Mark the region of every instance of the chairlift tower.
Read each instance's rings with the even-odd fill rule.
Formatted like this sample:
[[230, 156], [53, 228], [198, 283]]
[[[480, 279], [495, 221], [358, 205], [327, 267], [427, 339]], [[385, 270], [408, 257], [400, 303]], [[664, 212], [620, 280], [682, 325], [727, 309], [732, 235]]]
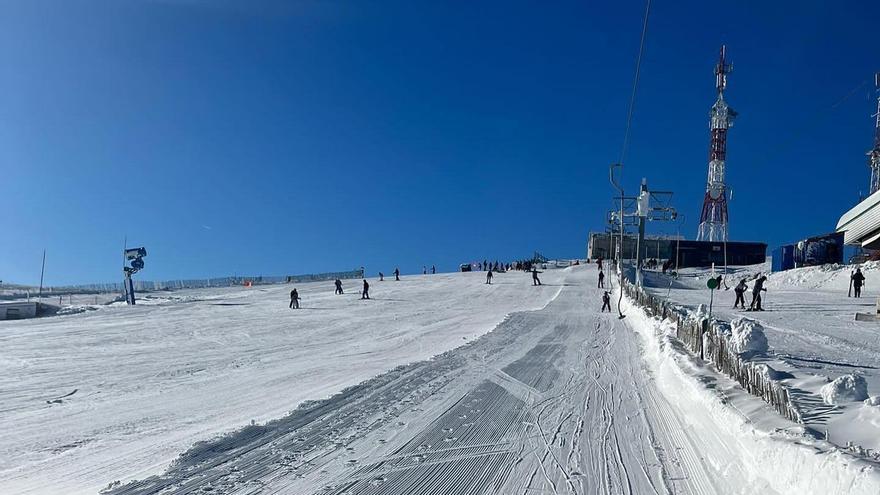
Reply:
[[722, 45], [718, 64], [715, 67], [717, 98], [710, 112], [710, 144], [707, 187], [702, 208], [697, 240], [704, 241], [725, 242], [728, 238], [728, 217], [727, 190], [725, 182], [726, 150], [727, 131], [731, 127], [736, 116], [736, 112], [728, 106], [724, 99], [724, 92], [727, 82], [727, 75], [732, 72], [732, 64], [726, 63], [726, 47]]
[[868, 158], [868, 165], [871, 171], [870, 195], [880, 190], [880, 72], [875, 73], [875, 86], [877, 93], [877, 111], [873, 116], [875, 119], [875, 133], [873, 147], [867, 154]]

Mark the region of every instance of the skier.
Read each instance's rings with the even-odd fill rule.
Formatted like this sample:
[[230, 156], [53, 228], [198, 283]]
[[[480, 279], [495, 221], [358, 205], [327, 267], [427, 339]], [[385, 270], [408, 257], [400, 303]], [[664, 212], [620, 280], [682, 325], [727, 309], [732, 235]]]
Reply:
[[753, 286], [752, 293], [752, 300], [749, 307], [748, 311], [765, 311], [761, 306], [761, 292], [767, 290], [763, 286], [764, 282], [767, 280], [767, 276], [762, 276], [756, 280]]
[[361, 299], [370, 299], [369, 294], [369, 284], [365, 278], [363, 281], [363, 288], [362, 295]]
[[861, 271], [858, 267], [855, 272], [851, 276], [852, 285], [854, 290], [854, 297], [860, 298], [861, 294], [861, 289], [865, 281], [865, 277]]
[[299, 309], [299, 297], [297, 289], [294, 288], [291, 292], [290, 295], [290, 303], [289, 308], [292, 309]]
[[399, 276], [400, 272], [399, 273], [399, 268], [395, 268], [394, 272], [393, 272], [395, 276], [395, 280], [398, 281], [400, 280]]
[[604, 280], [605, 276], [604, 271], [602, 271], [600, 270], [598, 277], [598, 288], [604, 288]]
[[432, 265], [431, 272], [432, 274], [436, 274], [436, 269], [435, 265]]
[[379, 279], [380, 281], [384, 281], [384, 274], [381, 272], [379, 272]]
[[608, 291], [604, 291], [602, 298], [603, 304], [601, 311], [602, 312], [603, 312], [607, 309], [608, 312], [611, 312], [610, 299], [610, 295]]
[[491, 284], [493, 276], [493, 272], [491, 269], [487, 272], [486, 279], [486, 284], [492, 285]]
[[744, 277], [734, 289], [736, 296], [734, 307], [735, 310], [738, 306], [741, 309], [745, 309], [744, 293], [748, 288]]
[[543, 273], [538, 271], [536, 266], [534, 266], [531, 271], [533, 280], [533, 286], [537, 286], [542, 285], [541, 282], [538, 277], [538, 273]]
[[603, 271], [603, 257], [600, 256], [596, 261], [597, 267], [599, 271]]
[[427, 270], [426, 266], [423, 265], [423, 275], [426, 275], [427, 274]]
[[334, 283], [335, 283], [336, 290], [335, 288], [335, 294], [338, 295], [343, 294], [343, 291], [342, 284], [341, 280], [337, 278]]

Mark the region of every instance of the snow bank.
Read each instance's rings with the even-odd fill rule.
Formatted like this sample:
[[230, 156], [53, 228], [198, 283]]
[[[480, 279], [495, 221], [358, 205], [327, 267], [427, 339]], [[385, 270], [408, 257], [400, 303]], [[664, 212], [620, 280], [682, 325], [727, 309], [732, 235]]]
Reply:
[[874, 396], [864, 400], [864, 404], [867, 406], [880, 406], [880, 396]]
[[730, 339], [730, 349], [739, 354], [748, 353], [766, 353], [769, 347], [767, 339], [764, 333], [764, 327], [757, 321], [741, 317], [733, 320], [730, 325], [731, 332]]
[[[645, 344], [643, 356], [662, 393], [690, 418], [692, 432], [706, 440], [707, 450], [719, 453], [719, 463], [727, 464], [731, 456], [739, 456], [738, 460], [746, 465], [746, 471], [738, 474], [752, 480], [761, 479], [767, 482], [767, 493], [838, 493], [875, 495], [880, 492], [880, 473], [875, 464], [842, 451], [827, 443], [804, 436], [798, 426], [758, 427], [758, 423], [772, 425], [773, 421], [784, 421], [758, 399], [746, 394], [730, 379], [716, 374], [673, 344], [667, 326], [673, 324], [649, 317], [639, 308], [630, 303], [627, 321], [641, 337]], [[739, 493], [733, 485], [742, 481], [731, 472], [731, 491]], [[706, 386], [710, 376], [715, 387]], [[733, 400], [737, 406], [730, 407]], [[747, 417], [746, 410], [752, 411]]]
[[760, 363], [761, 364], [750, 363], [755, 373], [763, 378], [767, 381], [779, 381], [785, 378], [789, 378], [789, 375], [780, 372], [775, 369], [768, 364]]
[[[772, 289], [808, 288], [841, 291], [848, 291], [850, 276], [854, 269], [854, 265], [825, 264], [827, 265], [800, 268], [774, 273], [769, 276], [767, 286]], [[869, 261], [858, 265], [866, 276], [876, 275], [880, 270], [880, 261]]]
[[55, 314], [60, 316], [76, 314], [85, 312], [90, 311], [94, 311], [99, 309], [98, 307], [91, 305], [76, 305], [60, 308]]
[[834, 405], [846, 402], [863, 401], [868, 399], [867, 384], [865, 378], [859, 375], [847, 374], [839, 377], [821, 388], [820, 393], [825, 403], [829, 405]]

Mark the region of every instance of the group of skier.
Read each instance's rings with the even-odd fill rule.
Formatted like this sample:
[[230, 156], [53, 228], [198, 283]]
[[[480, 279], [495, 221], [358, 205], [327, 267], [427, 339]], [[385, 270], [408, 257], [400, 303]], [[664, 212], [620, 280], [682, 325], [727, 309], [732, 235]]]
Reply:
[[[300, 297], [297, 289], [293, 288], [290, 293], [290, 300], [289, 309], [300, 309]], [[369, 292], [370, 286], [369, 282], [365, 279], [362, 280], [361, 300], [369, 300], [370, 298]], [[341, 279], [337, 278], [334, 280], [335, 292], [334, 290], [335, 295], [340, 295], [344, 294], [343, 283]], [[396, 281], [400, 281], [400, 272], [398, 267], [392, 272]], [[380, 281], [384, 281], [384, 274], [379, 272]], [[436, 273], [436, 268], [432, 265], [432, 273]]]
[[[400, 281], [400, 277], [399, 279], [400, 273], [399, 268], [395, 268], [395, 269], [392, 273], [395, 277], [395, 281]], [[379, 277], [379, 281], [384, 281], [384, 273], [382, 272], [378, 272]]]
[[476, 270], [483, 271], [505, 272], [513, 270], [520, 271], [532, 272], [538, 263], [533, 260], [523, 260], [508, 262], [504, 262], [483, 260], [482, 262], [477, 262], [472, 265]]
[[[544, 272], [537, 270], [537, 265], [532, 265], [530, 272], [532, 276], [533, 286], [539, 286], [543, 284], [537, 274]], [[494, 276], [493, 273], [495, 270], [491, 266], [486, 272], [486, 280], [485, 284], [491, 285]]]
[[610, 292], [608, 290], [604, 290], [605, 288], [604, 282], [605, 278], [604, 267], [604, 257], [600, 257], [596, 259], [596, 264], [598, 272], [598, 283], [597, 288], [603, 289], [602, 300], [602, 307], [600, 312], [604, 312], [606, 311], [611, 312], [610, 296]]
[[749, 289], [745, 278], [742, 278], [734, 288], [736, 299], [733, 308], [745, 309], [747, 311], [764, 311], [762, 304], [762, 292], [768, 290], [764, 287], [767, 277], [763, 275], [754, 280], [752, 288], [752, 299], [747, 310], [746, 308], [744, 295]]

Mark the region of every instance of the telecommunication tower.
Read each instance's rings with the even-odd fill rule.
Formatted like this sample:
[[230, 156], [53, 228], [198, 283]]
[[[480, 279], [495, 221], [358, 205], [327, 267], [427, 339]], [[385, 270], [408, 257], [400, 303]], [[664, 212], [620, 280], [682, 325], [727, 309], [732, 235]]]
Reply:
[[870, 193], [872, 194], [880, 189], [880, 72], [875, 73], [875, 86], [877, 93], [877, 113], [874, 114], [875, 120], [875, 133], [873, 147], [867, 154], [868, 158], [868, 164], [871, 170], [871, 174]]
[[702, 209], [697, 239], [701, 241], [727, 241], [728, 235], [728, 217], [727, 194], [725, 179], [726, 146], [727, 132], [737, 114], [724, 100], [724, 93], [727, 83], [727, 75], [732, 72], [732, 64], [726, 63], [726, 47], [722, 45], [718, 64], [715, 67], [717, 99], [710, 112], [710, 143], [707, 186]]

